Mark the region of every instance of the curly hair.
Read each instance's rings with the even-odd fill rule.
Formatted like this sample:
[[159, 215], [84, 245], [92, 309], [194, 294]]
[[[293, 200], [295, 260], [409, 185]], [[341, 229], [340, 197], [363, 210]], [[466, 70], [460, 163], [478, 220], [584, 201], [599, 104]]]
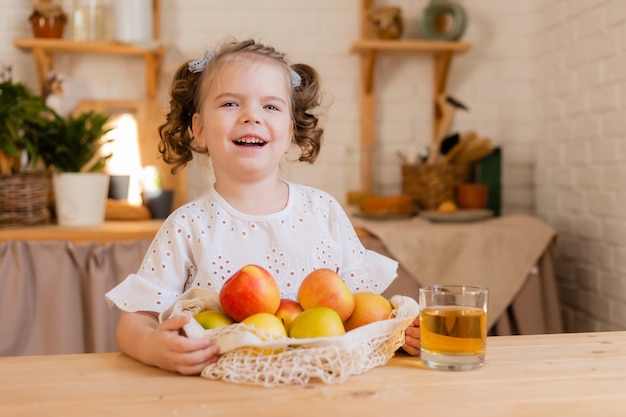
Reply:
[[189, 68], [189, 63], [185, 63], [178, 68], [174, 76], [170, 90], [170, 108], [165, 121], [159, 128], [160, 141], [158, 149], [166, 163], [172, 165], [171, 171], [174, 173], [193, 159], [193, 152], [208, 154], [208, 149], [197, 146], [192, 133], [192, 121], [194, 113], [200, 113], [205, 94], [211, 82], [228, 61], [227, 56], [249, 57], [254, 60], [267, 59], [284, 69], [285, 75], [289, 80], [289, 69], [295, 71], [301, 78], [300, 85], [291, 88], [291, 106], [293, 122], [294, 141], [300, 149], [299, 161], [313, 163], [318, 156], [321, 146], [323, 130], [318, 124], [319, 118], [311, 112], [321, 104], [321, 93], [318, 73], [313, 67], [302, 63], [290, 65], [283, 54], [270, 47], [249, 39], [241, 42], [233, 41], [226, 42], [217, 50], [215, 55], [201, 72], [192, 72]]

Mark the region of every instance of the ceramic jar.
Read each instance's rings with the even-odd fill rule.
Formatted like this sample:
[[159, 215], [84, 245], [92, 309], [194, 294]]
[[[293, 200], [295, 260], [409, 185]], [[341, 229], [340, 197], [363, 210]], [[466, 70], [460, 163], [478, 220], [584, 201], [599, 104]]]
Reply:
[[33, 36], [37, 38], [61, 38], [63, 35], [67, 17], [63, 12], [60, 6], [52, 3], [44, 3], [42, 2], [35, 5], [32, 13], [29, 18], [32, 28]]

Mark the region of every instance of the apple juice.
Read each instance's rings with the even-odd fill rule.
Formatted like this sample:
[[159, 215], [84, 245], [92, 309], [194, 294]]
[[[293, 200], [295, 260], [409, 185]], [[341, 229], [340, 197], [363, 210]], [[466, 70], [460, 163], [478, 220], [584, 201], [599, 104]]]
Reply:
[[424, 309], [420, 312], [421, 342], [422, 348], [435, 354], [452, 355], [484, 355], [487, 332], [487, 315], [481, 308], [456, 306], [431, 306]]

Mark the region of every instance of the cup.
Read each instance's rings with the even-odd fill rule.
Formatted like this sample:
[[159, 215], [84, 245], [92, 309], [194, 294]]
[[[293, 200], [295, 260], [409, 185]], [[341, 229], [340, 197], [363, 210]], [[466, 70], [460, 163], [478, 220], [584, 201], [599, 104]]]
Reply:
[[165, 219], [172, 212], [173, 204], [174, 190], [160, 189], [159, 190], [149, 191], [143, 191], [145, 203], [153, 219]]
[[419, 292], [421, 348], [421, 361], [424, 366], [434, 369], [457, 371], [474, 369], [484, 365], [487, 331], [487, 317], [488, 289], [483, 287], [462, 285], [434, 285], [436, 286], [420, 287]]
[[487, 185], [476, 183], [467, 183], [457, 186], [457, 200], [459, 207], [467, 209], [483, 209], [487, 207], [488, 203], [488, 196], [489, 190]]
[[108, 198], [116, 200], [127, 200], [129, 191], [130, 181], [130, 175], [111, 175], [110, 180], [108, 194]]

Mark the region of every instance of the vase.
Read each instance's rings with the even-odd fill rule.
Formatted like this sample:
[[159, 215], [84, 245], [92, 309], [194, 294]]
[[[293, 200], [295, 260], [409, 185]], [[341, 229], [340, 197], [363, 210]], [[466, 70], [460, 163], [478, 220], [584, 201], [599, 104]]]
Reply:
[[420, 31], [424, 39], [438, 41], [458, 41], [464, 33], [467, 25], [467, 19], [465, 11], [460, 5], [446, 0], [431, 0], [429, 4], [424, 10], [419, 20], [419, 25]]
[[77, 226], [84, 227], [101, 225], [105, 219], [106, 203], [110, 177], [104, 173], [58, 173], [53, 176], [53, 186], [57, 221], [59, 225], [73, 227]]
[[368, 11], [368, 18], [372, 26], [375, 36], [380, 39], [398, 39], [403, 35], [404, 24], [402, 15], [402, 11], [399, 7], [387, 6], [377, 6]]

